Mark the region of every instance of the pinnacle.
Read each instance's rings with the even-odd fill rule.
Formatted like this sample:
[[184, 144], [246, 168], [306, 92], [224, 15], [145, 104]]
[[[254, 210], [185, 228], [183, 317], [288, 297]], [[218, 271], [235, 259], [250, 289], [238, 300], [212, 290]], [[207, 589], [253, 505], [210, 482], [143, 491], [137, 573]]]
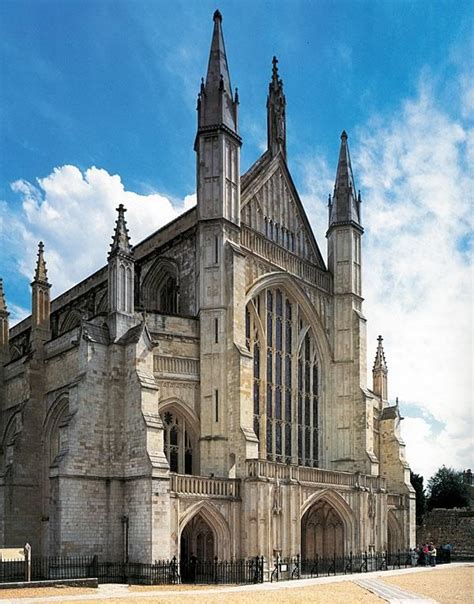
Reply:
[[216, 21], [222, 22], [222, 16], [221, 12], [217, 9], [216, 9], [213, 15], [213, 19], [214, 23]]
[[342, 141], [347, 141], [348, 137], [347, 132], [344, 130], [343, 130], [340, 137]]
[[383, 346], [383, 339], [380, 334], [377, 339], [378, 343], [373, 370], [382, 370], [387, 371], [387, 366]]
[[109, 259], [112, 254], [121, 253], [130, 256], [132, 252], [132, 248], [129, 242], [130, 238], [128, 234], [128, 230], [124, 215], [126, 210], [123, 204], [121, 203], [116, 210], [118, 214], [110, 252]]
[[44, 244], [41, 240], [38, 244], [37, 260], [34, 279], [34, 282], [45, 283], [43, 284], [48, 284], [48, 280], [47, 273], [46, 263], [44, 259]]

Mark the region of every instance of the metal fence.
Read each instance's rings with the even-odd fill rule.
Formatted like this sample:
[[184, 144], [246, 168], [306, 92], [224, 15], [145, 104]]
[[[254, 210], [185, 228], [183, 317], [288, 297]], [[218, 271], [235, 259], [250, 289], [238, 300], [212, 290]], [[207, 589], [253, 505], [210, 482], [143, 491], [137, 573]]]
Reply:
[[[184, 583], [199, 584], [244, 584], [261, 583], [265, 580], [276, 581], [286, 579], [315, 578], [322, 576], [373, 572], [419, 565], [424, 565], [425, 561], [414, 556], [412, 552], [400, 552], [394, 553], [370, 553], [350, 554], [346, 556], [318, 557], [308, 559], [298, 556], [290, 558], [278, 558], [267, 566], [263, 557], [238, 560], [222, 561], [216, 558], [208, 561], [200, 561], [195, 558], [182, 563], [175, 557], [170, 560], [157, 561], [153, 564], [114, 562], [103, 561], [97, 556], [83, 556], [31, 557], [31, 581], [52, 580], [71, 580], [85, 578], [97, 578], [100, 583], [121, 583], [159, 585]], [[25, 561], [12, 561], [0, 562], [0, 583], [25, 581]], [[438, 549], [437, 563], [450, 562], [450, 554]]]
[[[425, 565], [425, 560], [417, 556], [412, 552], [405, 552], [399, 551], [395, 553], [373, 553], [363, 552], [359, 554], [350, 553], [346, 556], [318, 557], [309, 559], [298, 556], [290, 558], [276, 558], [270, 577], [270, 581], [274, 581], [291, 579], [312, 578], [342, 574], [363, 573], [404, 568], [415, 566]], [[440, 552], [436, 559], [436, 563], [450, 563], [449, 553]]]
[[[33, 557], [31, 567], [31, 581], [50, 580], [69, 580], [84, 578], [97, 578], [99, 583], [121, 583], [154, 585], [183, 583], [204, 584], [247, 584], [263, 582], [264, 572], [264, 561], [263, 557], [240, 560], [220, 561], [216, 558], [209, 561], [198, 561], [196, 558], [181, 564], [176, 558], [164, 561], [157, 561], [153, 564], [114, 562], [101, 561], [98, 556], [78, 556], [62, 557]], [[25, 561], [20, 561], [0, 562], [0, 583], [25, 581]]]

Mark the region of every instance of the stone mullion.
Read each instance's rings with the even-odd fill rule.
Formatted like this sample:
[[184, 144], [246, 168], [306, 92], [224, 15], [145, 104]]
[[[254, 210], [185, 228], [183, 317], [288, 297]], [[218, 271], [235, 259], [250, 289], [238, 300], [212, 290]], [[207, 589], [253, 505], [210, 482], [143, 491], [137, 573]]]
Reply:
[[292, 311], [292, 390], [292, 411], [292, 463], [297, 464], [298, 462], [298, 357], [299, 353], [298, 346], [298, 337], [299, 331], [298, 327], [299, 321], [299, 308], [297, 304], [294, 304]]
[[286, 462], [286, 425], [287, 421], [286, 416], [286, 396], [287, 392], [286, 387], [286, 359], [287, 355], [286, 336], [286, 328], [287, 324], [286, 317], [286, 303], [287, 299], [285, 295], [282, 295], [282, 352], [282, 365], [281, 380], [282, 384], [281, 389], [282, 400], [281, 409], [282, 421], [281, 419], [282, 431], [282, 441], [281, 439], [282, 459]]
[[266, 428], [266, 424], [267, 416], [266, 412], [267, 384], [267, 305], [267, 299], [265, 291], [264, 293], [260, 295], [260, 317], [264, 333], [262, 334], [260, 350], [260, 387], [259, 394], [260, 416], [260, 458], [266, 459], [267, 455]]
[[271, 385], [272, 399], [271, 403], [272, 415], [271, 422], [272, 444], [272, 449], [270, 452], [272, 460], [275, 461], [276, 451], [276, 376], [276, 359], [277, 351], [275, 343], [276, 343], [276, 297], [276, 290], [273, 290], [273, 300], [272, 323], [272, 344], [271, 348], [272, 352], [272, 381]]
[[181, 441], [182, 445], [179, 450], [180, 462], [181, 472], [179, 473], [185, 474], [185, 465], [186, 443], [186, 423], [184, 417], [182, 420], [181, 439]]

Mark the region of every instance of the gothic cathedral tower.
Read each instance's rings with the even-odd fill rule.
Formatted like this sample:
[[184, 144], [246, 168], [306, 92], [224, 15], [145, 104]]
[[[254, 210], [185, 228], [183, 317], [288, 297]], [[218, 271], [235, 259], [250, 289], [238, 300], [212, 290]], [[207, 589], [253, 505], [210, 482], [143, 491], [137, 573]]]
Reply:
[[334, 322], [333, 343], [335, 367], [333, 428], [330, 432], [334, 435], [330, 448], [333, 466], [346, 471], [357, 471], [378, 474], [377, 460], [368, 446], [368, 436], [366, 426], [366, 401], [365, 397], [367, 368], [366, 363], [366, 320], [362, 312], [362, 293], [361, 274], [362, 270], [361, 241], [363, 230], [361, 219], [361, 195], [356, 193], [347, 139], [347, 135], [344, 130], [341, 135], [341, 143], [333, 197], [329, 199], [328, 258], [328, 267], [333, 276], [334, 290]]
[[232, 91], [222, 32], [222, 16], [217, 10], [214, 14], [214, 26], [206, 81], [202, 81], [198, 101], [198, 127], [195, 145], [197, 157], [197, 196], [198, 228], [197, 251], [198, 265], [197, 280], [201, 341], [201, 474], [213, 474], [224, 477], [235, 472], [235, 457], [229, 454], [229, 439], [232, 432], [230, 422], [237, 421], [238, 385], [231, 382], [232, 364], [237, 361], [233, 342], [245, 331], [236, 329], [235, 320], [244, 310], [235, 298], [244, 295], [243, 290], [238, 292], [236, 251], [240, 241], [240, 140], [237, 122], [238, 95]]

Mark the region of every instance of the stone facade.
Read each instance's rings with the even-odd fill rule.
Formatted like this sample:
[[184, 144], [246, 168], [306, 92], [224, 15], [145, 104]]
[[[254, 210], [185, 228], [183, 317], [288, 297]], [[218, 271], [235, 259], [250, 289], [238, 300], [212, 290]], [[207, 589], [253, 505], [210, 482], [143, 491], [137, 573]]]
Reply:
[[366, 319], [363, 315], [360, 195], [355, 191], [346, 133], [342, 134], [334, 193], [329, 202], [328, 265], [324, 262], [288, 169], [286, 148], [285, 97], [275, 58], [268, 97], [268, 149], [244, 175], [240, 176], [237, 92], [232, 91], [222, 35], [221, 16], [216, 11], [208, 72], [198, 97], [197, 166], [197, 205], [134, 247], [129, 242], [124, 207], [120, 206], [107, 266], [51, 302], [42, 243], [33, 286], [32, 315], [8, 331], [8, 314], [2, 288], [1, 305], [0, 541], [7, 547], [31, 543], [34, 551], [46, 554], [98, 554], [110, 560], [153, 561], [171, 556], [211, 558], [304, 554], [308, 557], [353, 551], [397, 549], [414, 545], [414, 495], [400, 435], [398, 407], [387, 403], [387, 369], [380, 337], [373, 372], [373, 389], [367, 387]]

